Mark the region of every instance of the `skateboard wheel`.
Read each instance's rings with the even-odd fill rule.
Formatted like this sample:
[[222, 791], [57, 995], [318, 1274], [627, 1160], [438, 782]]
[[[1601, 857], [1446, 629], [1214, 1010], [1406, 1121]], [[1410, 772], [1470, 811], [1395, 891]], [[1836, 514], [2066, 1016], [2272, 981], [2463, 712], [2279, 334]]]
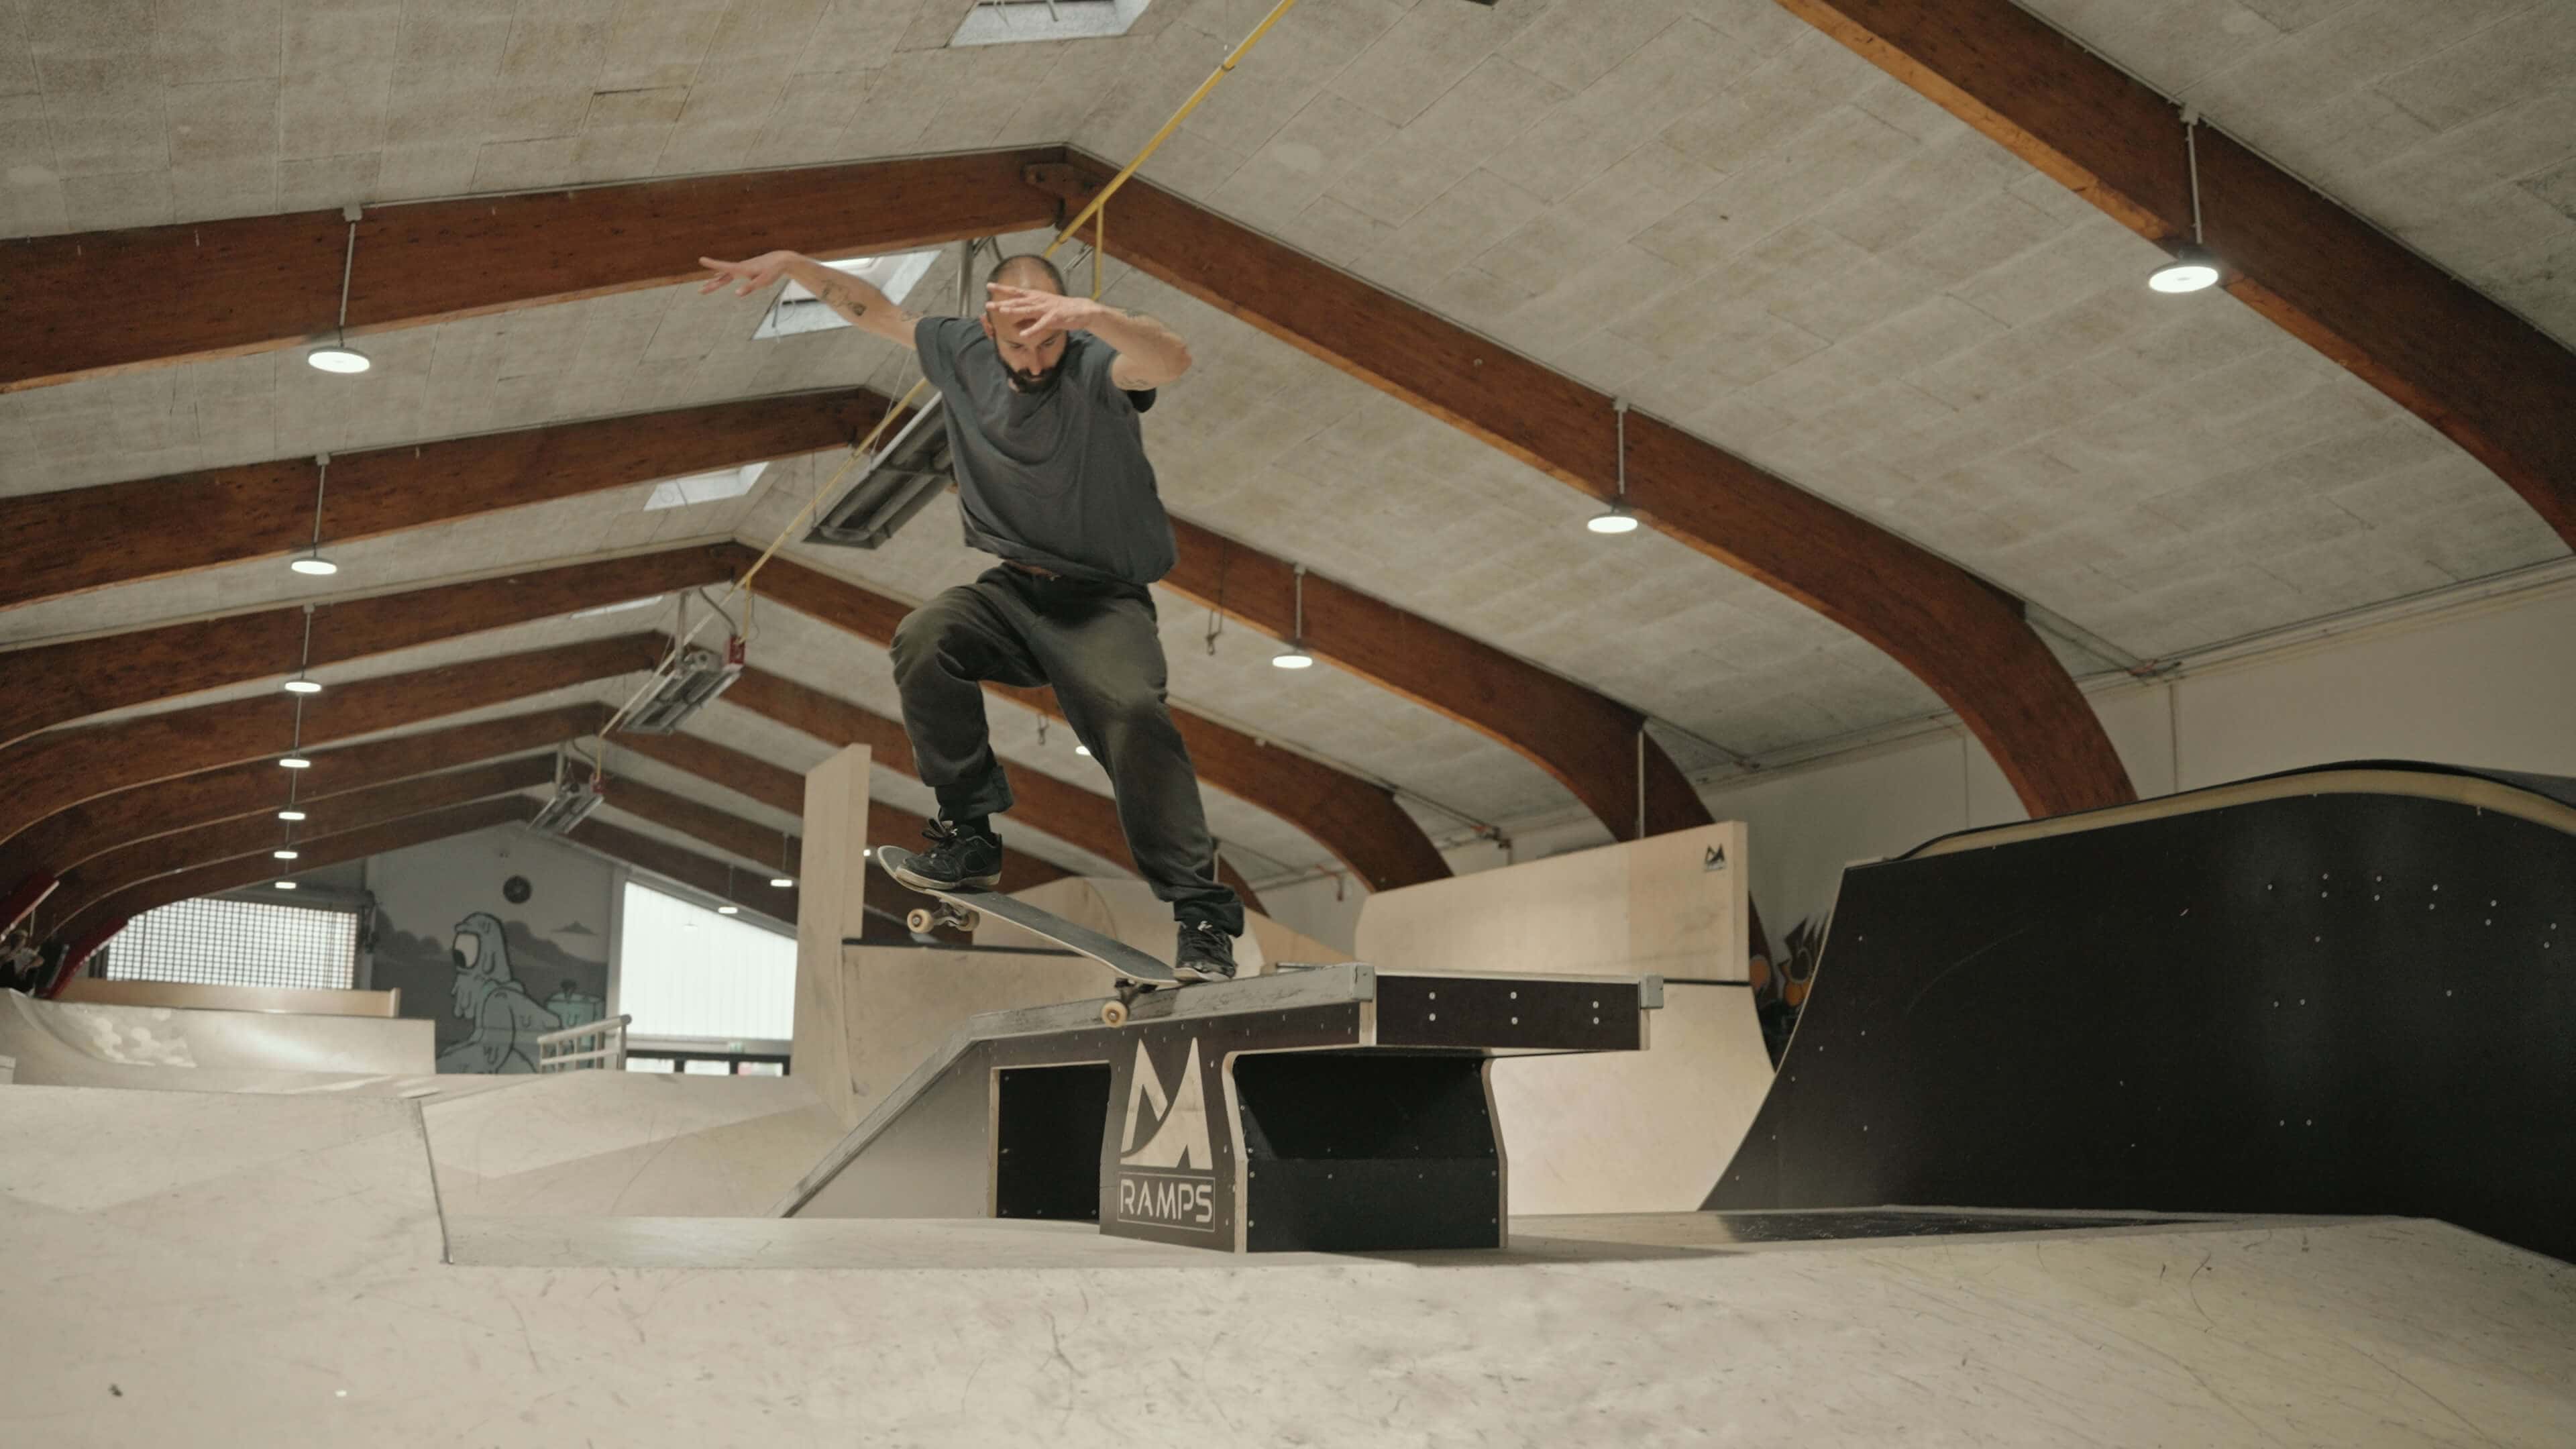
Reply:
[[933, 912], [926, 908], [915, 908], [908, 913], [907, 925], [914, 934], [929, 934], [937, 923]]
[[970, 909], [957, 912], [954, 917], [957, 929], [972, 935], [980, 928], [982, 918], [979, 912]]
[[1100, 1014], [1101, 1020], [1105, 1025], [1113, 1027], [1123, 1025], [1128, 1019], [1128, 1010], [1126, 1005], [1120, 1001], [1112, 1000], [1103, 1003]]

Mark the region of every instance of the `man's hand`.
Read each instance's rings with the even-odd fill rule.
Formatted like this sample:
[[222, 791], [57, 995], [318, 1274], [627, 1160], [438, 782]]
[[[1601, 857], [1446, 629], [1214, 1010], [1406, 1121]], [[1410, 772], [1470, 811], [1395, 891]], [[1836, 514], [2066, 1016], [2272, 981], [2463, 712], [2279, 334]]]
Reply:
[[1091, 299], [994, 283], [988, 285], [988, 308], [998, 328], [1011, 328], [1019, 341], [1035, 342], [1056, 331], [1069, 331], [1088, 327], [1098, 313], [1107, 310]]
[[735, 295], [744, 298], [774, 285], [787, 274], [792, 263], [803, 260], [800, 254], [788, 251], [774, 251], [743, 261], [725, 261], [701, 256], [700, 263], [718, 274], [700, 287], [701, 295], [710, 294], [731, 283], [739, 283]]

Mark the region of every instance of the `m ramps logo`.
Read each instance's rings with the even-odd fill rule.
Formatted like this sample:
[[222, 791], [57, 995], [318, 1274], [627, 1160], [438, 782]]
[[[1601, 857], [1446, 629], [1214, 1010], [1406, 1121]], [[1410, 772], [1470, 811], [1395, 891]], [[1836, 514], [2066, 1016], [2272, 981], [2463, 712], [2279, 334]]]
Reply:
[[[1191, 1040], [1176, 1089], [1167, 1092], [1140, 1039], [1131, 1080], [1120, 1151], [1118, 1182], [1118, 1218], [1123, 1221], [1197, 1231], [1215, 1231], [1212, 1195], [1215, 1174], [1198, 1042]], [[1151, 1131], [1140, 1147], [1137, 1137], [1148, 1124], [1146, 1109], [1150, 1109]]]

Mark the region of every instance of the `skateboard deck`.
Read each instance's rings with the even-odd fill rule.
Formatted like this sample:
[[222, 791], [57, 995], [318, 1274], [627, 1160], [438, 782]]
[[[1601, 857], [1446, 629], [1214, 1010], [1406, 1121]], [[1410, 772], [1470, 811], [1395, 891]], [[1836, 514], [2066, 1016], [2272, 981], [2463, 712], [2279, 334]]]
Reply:
[[972, 930], [978, 916], [990, 915], [1085, 956], [1110, 969], [1118, 978], [1115, 1000], [1104, 1005], [1103, 1020], [1112, 1026], [1124, 1023], [1127, 1005], [1142, 992], [1180, 986], [1170, 966], [1138, 949], [999, 892], [981, 887], [927, 888], [905, 879], [900, 872], [911, 864], [914, 854], [896, 846], [875, 847], [872, 858], [898, 883], [942, 903], [940, 907], [915, 910], [907, 922], [914, 931], [924, 933], [937, 924]]

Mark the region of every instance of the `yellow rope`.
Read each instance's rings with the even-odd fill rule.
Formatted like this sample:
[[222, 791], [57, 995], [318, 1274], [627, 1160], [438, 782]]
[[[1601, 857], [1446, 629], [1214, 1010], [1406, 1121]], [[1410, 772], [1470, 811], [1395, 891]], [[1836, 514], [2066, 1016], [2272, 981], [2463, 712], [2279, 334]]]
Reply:
[[[1105, 249], [1105, 204], [1123, 186], [1298, 0], [1280, 0], [1221, 62], [1135, 155], [1056, 236], [1041, 255], [1050, 257], [1088, 222], [1097, 221], [1094, 243], [1094, 297], [1099, 296], [1100, 256]], [[926, 376], [913, 384], [900, 401], [887, 409], [865, 438], [854, 444], [847, 459], [736, 581], [717, 607], [748, 591], [753, 579], [859, 461], [867, 457], [892, 420], [909, 411], [929, 384]], [[677, 641], [647, 681], [599, 730], [604, 752], [593, 764], [604, 769], [606, 737], [670, 675], [706, 621], [704, 617]]]

